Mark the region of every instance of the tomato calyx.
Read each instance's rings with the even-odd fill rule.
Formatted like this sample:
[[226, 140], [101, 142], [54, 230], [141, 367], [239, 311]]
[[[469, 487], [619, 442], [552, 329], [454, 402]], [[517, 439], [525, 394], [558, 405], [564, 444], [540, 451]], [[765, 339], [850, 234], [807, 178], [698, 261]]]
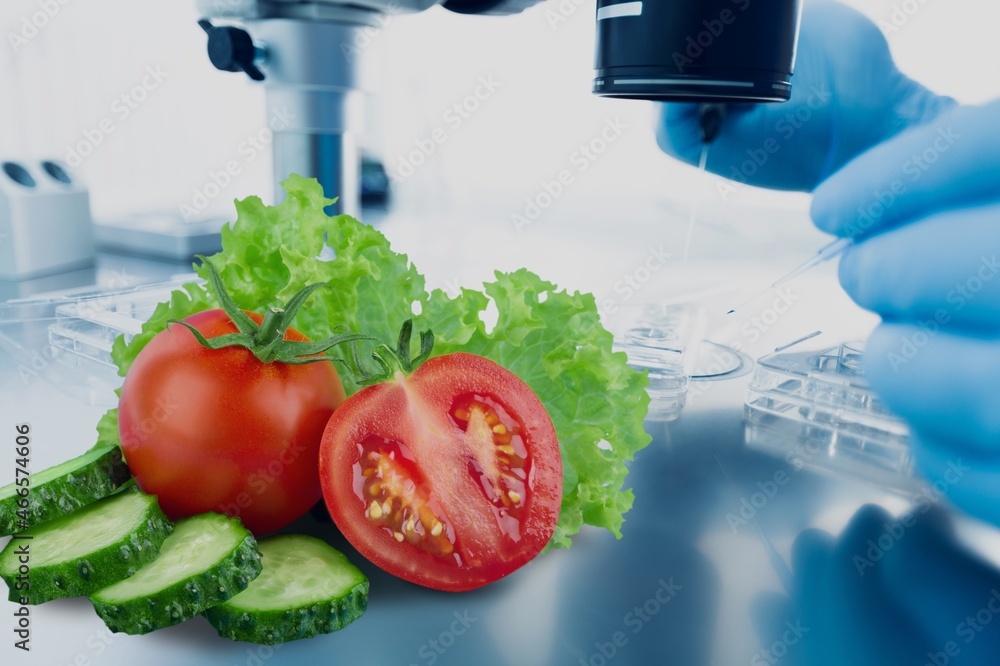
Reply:
[[413, 328], [412, 319], [407, 319], [402, 326], [395, 349], [384, 343], [376, 346], [371, 353], [372, 357], [379, 366], [379, 372], [370, 372], [364, 369], [356, 345], [354, 349], [354, 364], [360, 376], [354, 379], [360, 386], [367, 386], [384, 382], [394, 378], [397, 374], [410, 375], [425, 361], [429, 358], [433, 348], [434, 336], [430, 329], [420, 332], [420, 353], [415, 357], [411, 357], [411, 340]]
[[[328, 283], [316, 283], [306, 286], [292, 297], [283, 307], [275, 306], [268, 308], [259, 325], [237, 305], [226, 289], [216, 268], [205, 256], [196, 256], [209, 271], [209, 281], [222, 309], [237, 328], [238, 332], [207, 338], [191, 324], [177, 320], [168, 320], [168, 324], [179, 324], [187, 328], [201, 345], [209, 349], [219, 349], [229, 347], [243, 347], [251, 351], [258, 360], [266, 364], [277, 362], [293, 365], [299, 365], [321, 361], [329, 361], [346, 364], [346, 360], [326, 353], [331, 348], [338, 345], [376, 339], [371, 336], [350, 332], [333, 335], [321, 341], [301, 341], [285, 340], [285, 334], [295, 315], [312, 293], [321, 288], [330, 287]], [[355, 344], [355, 357], [358, 352]]]

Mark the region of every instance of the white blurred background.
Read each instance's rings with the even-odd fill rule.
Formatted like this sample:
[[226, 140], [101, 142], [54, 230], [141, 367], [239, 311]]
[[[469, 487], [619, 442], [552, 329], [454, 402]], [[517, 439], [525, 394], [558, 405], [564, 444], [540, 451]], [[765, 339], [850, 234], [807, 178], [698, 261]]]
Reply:
[[[495, 200], [506, 215], [563, 165], [579, 144], [593, 137], [607, 117], [619, 116], [630, 128], [574, 187], [580, 203], [593, 196], [683, 198], [708, 182], [692, 169], [665, 158], [654, 145], [651, 104], [598, 98], [591, 94], [594, 20], [592, 3], [584, 1], [570, 17], [552, 27], [546, 13], [552, 0], [512, 18], [464, 17], [437, 8], [420, 15], [396, 16], [363, 53], [376, 62], [376, 88], [368, 99], [368, 126], [362, 142], [393, 170], [418, 139], [440, 124], [445, 109], [471, 93], [479, 76], [491, 76], [502, 85], [400, 189], [400, 200], [413, 208], [458, 211]], [[28, 43], [15, 44], [12, 35], [21, 33], [25, 19], [40, 10], [39, 0], [5, 0], [0, 8], [0, 154], [5, 157], [67, 159], [68, 151], [106, 116], [115, 119], [115, 129], [75, 172], [91, 187], [94, 216], [100, 217], [156, 208], [176, 208], [234, 155], [245, 138], [264, 125], [263, 89], [241, 75], [217, 72], [208, 62], [193, 0], [142, 2], [131, 0], [69, 0]], [[902, 70], [935, 90], [977, 103], [1000, 95], [1000, 42], [994, 37], [1000, 6], [988, 0], [919, 0], [922, 7], [903, 29], [887, 35]], [[269, 158], [265, 153], [247, 163], [243, 173], [212, 204], [212, 211], [227, 213], [234, 198], [271, 192]], [[123, 120], [111, 112], [116, 99], [141, 81], [147, 66], [160, 67], [168, 77]], [[852, 0], [848, 2], [877, 20], [888, 19], [897, 0]], [[768, 194], [769, 200], [797, 200], [795, 196]], [[574, 206], [569, 196], [559, 206]], [[763, 196], [746, 190], [743, 197]]]

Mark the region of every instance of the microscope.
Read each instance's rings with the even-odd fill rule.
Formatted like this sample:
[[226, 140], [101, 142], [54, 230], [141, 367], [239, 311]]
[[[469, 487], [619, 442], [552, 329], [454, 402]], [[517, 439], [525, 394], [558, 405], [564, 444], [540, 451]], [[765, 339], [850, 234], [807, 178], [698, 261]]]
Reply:
[[[339, 197], [334, 212], [358, 215], [360, 158], [356, 138], [361, 128], [365, 73], [357, 45], [364, 42], [365, 31], [383, 25], [387, 15], [421, 12], [437, 4], [462, 14], [504, 15], [517, 14], [540, 0], [198, 0], [201, 26], [208, 35], [208, 56], [216, 69], [241, 73], [265, 86], [268, 117], [281, 113], [290, 119], [272, 137], [274, 183], [294, 173], [317, 178], [328, 197]], [[723, 104], [778, 102], [789, 100], [802, 0], [597, 0], [594, 93], [603, 97], [703, 103], [703, 133], [709, 142], [721, 123]]]

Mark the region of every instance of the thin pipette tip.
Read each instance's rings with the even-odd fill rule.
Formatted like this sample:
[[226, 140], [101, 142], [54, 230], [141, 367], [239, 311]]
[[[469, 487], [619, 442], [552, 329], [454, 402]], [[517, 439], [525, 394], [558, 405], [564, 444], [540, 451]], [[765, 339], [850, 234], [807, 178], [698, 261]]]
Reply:
[[[686, 263], [689, 256], [695, 227], [700, 205], [700, 198], [696, 197], [691, 208], [688, 225], [685, 237], [684, 247], [682, 255], [682, 263]], [[701, 172], [705, 173], [709, 145], [708, 141], [703, 145], [698, 167]]]
[[769, 286], [753, 295], [728, 311], [726, 315], [731, 315], [764, 294], [796, 278], [819, 265], [828, 261], [840, 255], [854, 243], [853, 238], [840, 238], [820, 249], [813, 257], [776, 280]]
[[807, 261], [797, 268], [775, 281], [771, 287], [776, 287], [788, 282], [813, 268], [842, 254], [849, 246], [853, 244], [853, 239], [847, 238], [841, 238], [820, 249], [813, 258]]

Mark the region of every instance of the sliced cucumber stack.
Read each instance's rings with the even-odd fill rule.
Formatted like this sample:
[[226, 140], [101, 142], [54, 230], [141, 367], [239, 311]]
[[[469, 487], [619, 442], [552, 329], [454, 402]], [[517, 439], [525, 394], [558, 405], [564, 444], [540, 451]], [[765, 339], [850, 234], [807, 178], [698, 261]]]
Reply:
[[77, 510], [111, 494], [131, 478], [120, 448], [114, 445], [103, 444], [76, 458], [32, 475], [27, 490], [27, 506], [23, 506], [24, 498], [17, 493], [23, 488], [12, 484], [0, 488], [0, 536], [21, 532]]
[[205, 611], [205, 616], [221, 635], [230, 639], [270, 645], [332, 632], [345, 627], [363, 614], [367, 605], [369, 584], [363, 573], [349, 562], [344, 555], [319, 539], [302, 535], [281, 535], [261, 541], [259, 547], [263, 557], [263, 572], [245, 590], [231, 599]]
[[197, 615], [209, 607], [226, 600], [244, 590], [261, 571], [261, 560], [254, 537], [238, 520], [214, 513], [207, 513], [176, 521], [172, 534], [165, 539], [157, 558], [130, 577], [92, 594], [91, 600], [97, 612], [112, 631], [133, 634], [143, 634], [181, 622]]
[[134, 574], [137, 570], [155, 558], [159, 548], [171, 530], [171, 524], [161, 511], [154, 496], [147, 495], [137, 490], [128, 490], [92, 504], [71, 514], [55, 519], [14, 538], [0, 554], [0, 576], [9, 586], [9, 600], [37, 604], [57, 598], [87, 595]]

